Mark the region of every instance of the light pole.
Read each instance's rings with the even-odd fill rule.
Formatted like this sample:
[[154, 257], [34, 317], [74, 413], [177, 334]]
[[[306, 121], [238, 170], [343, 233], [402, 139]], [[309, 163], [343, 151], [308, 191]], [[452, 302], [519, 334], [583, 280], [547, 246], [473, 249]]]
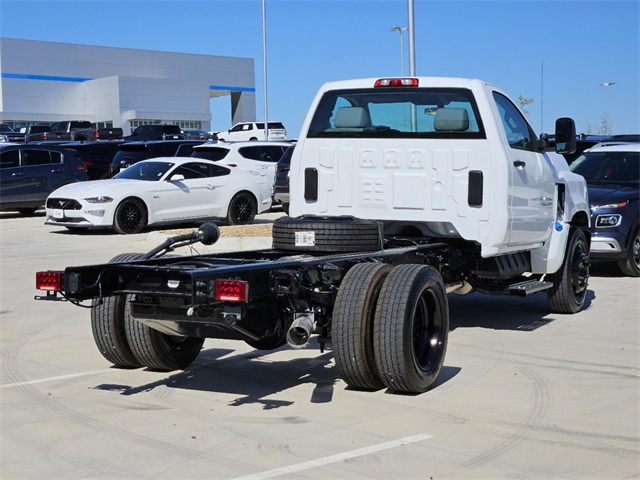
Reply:
[[608, 130], [607, 134], [611, 136], [612, 130], [612, 115], [611, 96], [611, 92], [610, 87], [618, 83], [616, 82], [604, 82], [606, 83], [601, 83], [600, 86], [601, 86], [607, 87], [608, 95], [608, 113], [607, 124]]
[[400, 34], [400, 45], [401, 65], [401, 74], [404, 78], [404, 51], [403, 32], [407, 30], [407, 27], [394, 26], [390, 28], [390, 31], [398, 31]]
[[266, 21], [266, 0], [262, 0], [262, 22], [263, 44], [263, 68], [264, 108], [264, 122], [265, 131], [264, 129], [265, 140], [269, 140], [268, 113], [267, 88], [267, 44]]

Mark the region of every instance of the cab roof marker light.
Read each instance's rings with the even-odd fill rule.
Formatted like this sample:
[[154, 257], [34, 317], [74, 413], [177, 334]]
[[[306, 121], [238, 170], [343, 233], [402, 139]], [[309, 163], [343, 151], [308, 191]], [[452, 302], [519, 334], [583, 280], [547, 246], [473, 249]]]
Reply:
[[416, 78], [383, 78], [375, 81], [374, 87], [417, 87], [419, 86], [419, 80]]

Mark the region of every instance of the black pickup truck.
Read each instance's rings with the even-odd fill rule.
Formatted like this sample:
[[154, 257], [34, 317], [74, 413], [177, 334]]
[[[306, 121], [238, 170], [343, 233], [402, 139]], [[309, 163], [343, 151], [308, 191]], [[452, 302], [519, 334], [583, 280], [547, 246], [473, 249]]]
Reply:
[[135, 128], [131, 134], [131, 135], [124, 137], [124, 141], [135, 141], [158, 140], [172, 140], [185, 139], [185, 135], [178, 125], [166, 124], [150, 124], [146, 125], [141, 125]]
[[124, 131], [120, 128], [98, 128], [89, 121], [81, 120], [75, 120], [73, 121], [67, 121], [57, 122], [53, 124], [48, 132], [36, 133], [32, 133], [29, 137], [29, 141], [83, 141], [106, 140], [122, 138]]

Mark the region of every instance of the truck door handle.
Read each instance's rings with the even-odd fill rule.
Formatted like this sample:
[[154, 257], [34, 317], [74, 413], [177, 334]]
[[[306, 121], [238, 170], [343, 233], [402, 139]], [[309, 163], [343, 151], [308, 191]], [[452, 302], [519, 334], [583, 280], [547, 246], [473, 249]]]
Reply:
[[52, 168], [51, 173], [58, 173], [62, 172], [62, 169], [53, 169]]
[[17, 177], [24, 176], [24, 173], [20, 172], [16, 172], [12, 174], [12, 177]]
[[516, 168], [521, 169], [525, 167], [526, 166], [526, 162], [519, 160], [517, 160], [513, 162], [513, 164]]

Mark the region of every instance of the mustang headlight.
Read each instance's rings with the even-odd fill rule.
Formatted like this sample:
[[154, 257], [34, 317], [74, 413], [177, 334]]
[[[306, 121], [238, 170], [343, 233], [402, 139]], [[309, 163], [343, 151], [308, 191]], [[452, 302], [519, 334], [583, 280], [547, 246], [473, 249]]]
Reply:
[[92, 197], [83, 199], [89, 203], [96, 204], [100, 204], [109, 203], [113, 201], [113, 198], [106, 196], [100, 196], [96, 197]]

